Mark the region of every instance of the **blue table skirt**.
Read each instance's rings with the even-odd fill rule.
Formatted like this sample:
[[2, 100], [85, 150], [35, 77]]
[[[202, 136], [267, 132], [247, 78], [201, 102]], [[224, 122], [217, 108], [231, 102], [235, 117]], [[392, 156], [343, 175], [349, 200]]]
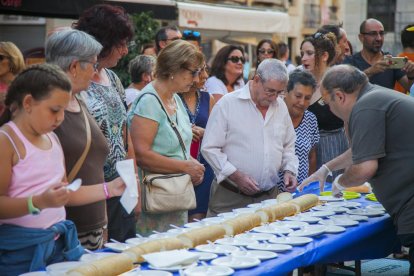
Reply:
[[[387, 214], [382, 216], [369, 218], [368, 221], [361, 221], [358, 226], [351, 227], [347, 227], [345, 232], [337, 234], [324, 234], [317, 237], [313, 237], [314, 241], [304, 246], [295, 246], [292, 250], [279, 253], [277, 258], [264, 261], [258, 266], [250, 269], [236, 270], [235, 275], [284, 275], [297, 268], [314, 264], [320, 264], [355, 260], [383, 258], [390, 254], [399, 250], [400, 244], [397, 239], [396, 232], [393, 226], [391, 218]], [[301, 193], [297, 193], [296, 197], [305, 194], [310, 193], [319, 194], [319, 187], [317, 183], [313, 183]], [[352, 200], [360, 203], [364, 206], [377, 203], [366, 200], [363, 195], [361, 198]], [[143, 263], [141, 269], [147, 269], [147, 264]], [[330, 190], [329, 184], [325, 190]]]

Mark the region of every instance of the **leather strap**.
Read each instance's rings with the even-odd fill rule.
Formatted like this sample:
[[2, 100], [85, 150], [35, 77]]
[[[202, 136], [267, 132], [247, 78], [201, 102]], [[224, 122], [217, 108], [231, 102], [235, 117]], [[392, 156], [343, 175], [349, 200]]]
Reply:
[[91, 142], [91, 130], [88, 118], [86, 113], [82, 107], [83, 106], [79, 103], [81, 111], [82, 111], [84, 117], [86, 132], [86, 139], [87, 137], [86, 144], [84, 150], [82, 154], [73, 167], [69, 174], [67, 178], [69, 183], [72, 182], [75, 177], [79, 171], [85, 160], [90, 148]]

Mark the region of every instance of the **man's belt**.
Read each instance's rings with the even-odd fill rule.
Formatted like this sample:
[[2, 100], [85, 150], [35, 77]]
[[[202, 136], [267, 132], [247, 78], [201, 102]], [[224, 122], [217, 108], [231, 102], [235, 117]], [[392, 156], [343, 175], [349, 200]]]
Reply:
[[220, 185], [224, 188], [235, 193], [240, 194], [244, 196], [256, 198], [260, 197], [264, 195], [270, 195], [271, 193], [275, 188], [273, 188], [267, 191], [262, 191], [255, 194], [251, 195], [246, 194], [239, 189], [239, 188], [232, 184], [226, 179], [219, 183], [219, 185]]

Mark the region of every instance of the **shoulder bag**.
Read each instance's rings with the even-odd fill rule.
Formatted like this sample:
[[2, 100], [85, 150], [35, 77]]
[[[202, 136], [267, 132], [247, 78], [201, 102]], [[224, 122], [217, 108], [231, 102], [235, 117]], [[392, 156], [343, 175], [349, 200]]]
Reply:
[[[191, 179], [190, 175], [182, 173], [177, 174], [166, 174], [146, 173], [142, 170], [143, 183], [142, 196], [142, 207], [144, 212], [151, 213], [164, 213], [178, 211], [187, 211], [196, 207], [196, 200], [194, 188]], [[141, 95], [137, 101], [147, 94], [153, 95], [157, 99], [166, 115], [168, 120], [178, 139], [185, 159], [187, 160], [185, 145], [174, 121], [172, 121], [161, 101], [155, 94], [147, 92]]]

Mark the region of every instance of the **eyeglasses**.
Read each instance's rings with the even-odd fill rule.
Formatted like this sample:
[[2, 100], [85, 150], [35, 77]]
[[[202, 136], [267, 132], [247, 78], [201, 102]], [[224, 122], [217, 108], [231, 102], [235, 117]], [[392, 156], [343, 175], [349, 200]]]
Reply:
[[191, 69], [184, 67], [182, 68], [190, 72], [191, 72], [192, 77], [195, 78], [193, 77], [198, 77], [201, 72], [201, 70], [204, 68], [199, 68], [195, 70], [191, 70]]
[[233, 63], [238, 63], [239, 61], [243, 64], [245, 63], [245, 59], [244, 57], [232, 56], [227, 59], [227, 60], [232, 62]]
[[284, 94], [285, 93], [285, 89], [279, 91], [272, 88], [268, 88], [264, 86], [264, 81], [263, 77], [259, 74], [256, 75], [260, 78], [261, 85], [262, 83], [263, 90], [267, 96], [271, 97], [274, 96], [279, 96]]
[[87, 63], [88, 63], [92, 64], [94, 71], [98, 71], [99, 67], [99, 62], [94, 62], [86, 60], [80, 60], [80, 62]]
[[327, 37], [322, 33], [318, 32], [314, 34], [311, 36], [315, 39], [319, 39], [320, 38], [324, 39]]
[[199, 38], [201, 36], [200, 32], [191, 30], [184, 30], [183, 33], [183, 35], [185, 39], [193, 37], [195, 38]]
[[380, 37], [384, 37], [386, 33], [385, 31], [381, 31], [377, 32], [376, 31], [373, 31], [369, 32], [364, 32], [360, 34], [365, 35], [372, 37], [377, 37], [379, 35]]
[[260, 49], [257, 51], [261, 54], [274, 54], [275, 51], [272, 49]]

